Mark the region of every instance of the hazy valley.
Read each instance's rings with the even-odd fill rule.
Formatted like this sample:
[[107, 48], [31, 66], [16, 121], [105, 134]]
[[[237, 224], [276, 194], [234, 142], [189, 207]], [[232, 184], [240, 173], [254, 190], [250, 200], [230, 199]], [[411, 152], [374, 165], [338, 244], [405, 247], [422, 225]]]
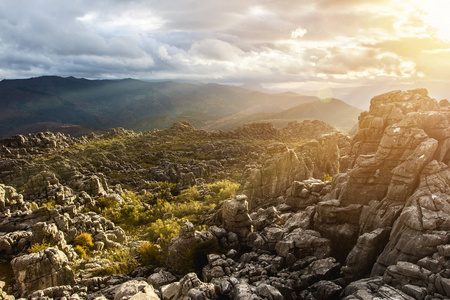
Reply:
[[44, 131], [55, 128], [77, 136], [94, 131], [103, 131], [118, 127], [140, 131], [155, 129], [169, 128], [173, 123], [186, 120], [197, 128], [218, 129], [234, 129], [246, 123], [259, 121], [274, 120], [284, 126], [291, 121], [311, 118], [321, 120], [348, 131], [356, 124], [360, 110], [335, 99], [329, 102], [321, 102], [318, 97], [304, 96], [293, 93], [269, 94], [237, 87], [214, 84], [194, 84], [171, 82], [147, 82], [129, 79], [119, 80], [91, 80], [48, 76], [21, 80], [4, 80], [0, 82], [0, 98], [2, 102], [2, 110], [0, 114], [0, 136], [9, 136], [15, 134]]

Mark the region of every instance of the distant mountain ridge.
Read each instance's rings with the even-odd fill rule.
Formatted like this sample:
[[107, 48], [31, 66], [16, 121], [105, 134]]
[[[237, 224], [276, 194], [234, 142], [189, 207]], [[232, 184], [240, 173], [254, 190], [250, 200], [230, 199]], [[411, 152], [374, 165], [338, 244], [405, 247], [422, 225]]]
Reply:
[[310, 119], [315, 119], [323, 121], [332, 125], [339, 129], [346, 131], [350, 131], [355, 125], [362, 110], [349, 105], [342, 101], [337, 99], [330, 99], [330, 101], [316, 101], [302, 104], [288, 109], [281, 112], [267, 113], [256, 113], [250, 114], [240, 113], [224, 117], [207, 123], [206, 128], [210, 130], [232, 130], [246, 123], [255, 122], [269, 122], [273, 123], [275, 127], [283, 127], [293, 121], [300, 121]]
[[249, 114], [262, 113], [285, 113], [289, 109], [305, 104], [319, 101], [317, 97], [300, 95], [293, 93], [271, 94], [250, 90], [240, 87], [212, 84], [198, 84], [171, 82], [147, 82], [133, 79], [113, 80], [97, 80], [79, 79], [72, 77], [43, 76], [29, 79], [6, 80], [0, 81], [0, 136], [6, 136], [10, 133], [17, 133], [20, 128], [30, 130], [35, 124], [50, 123], [73, 124], [103, 130], [115, 127], [123, 127], [129, 129], [145, 130], [169, 127], [174, 121], [187, 120], [198, 127], [205, 127], [207, 123], [225, 116], [241, 113]]

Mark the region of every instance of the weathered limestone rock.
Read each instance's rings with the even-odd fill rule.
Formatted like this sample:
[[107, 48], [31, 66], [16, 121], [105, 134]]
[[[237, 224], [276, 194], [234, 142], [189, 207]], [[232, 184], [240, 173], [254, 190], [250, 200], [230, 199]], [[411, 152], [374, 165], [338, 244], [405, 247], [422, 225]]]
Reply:
[[388, 241], [390, 232], [390, 228], [380, 228], [368, 233], [366, 233], [358, 237], [357, 242], [347, 257], [345, 266], [342, 269], [343, 276], [347, 283], [354, 281], [369, 275], [375, 262], [379, 255], [383, 250]]
[[27, 210], [29, 206], [29, 204], [25, 202], [24, 203], [23, 197], [22, 195], [17, 193], [15, 189], [13, 187], [4, 185], [5, 184], [0, 184], [0, 212], [2, 212], [8, 209], [10, 213], [13, 212], [21, 210]]
[[420, 177], [420, 183], [414, 194], [410, 197], [400, 216], [394, 224], [388, 243], [373, 269], [372, 274], [377, 275], [381, 275], [386, 267], [390, 265], [394, 265], [398, 260], [403, 260], [415, 263], [422, 258], [438, 251], [438, 246], [447, 244], [449, 241], [448, 230], [450, 227], [450, 196], [448, 192], [450, 188], [450, 170], [448, 166], [442, 163], [436, 161], [432, 161], [424, 168]]
[[9, 295], [4, 291], [3, 290], [4, 286], [5, 288], [5, 282], [1, 281], [0, 282], [0, 299], [3, 300], [15, 300], [15, 297], [11, 295]]
[[386, 197], [392, 202], [398, 201], [405, 202], [407, 197], [412, 194], [415, 180], [424, 166], [431, 161], [437, 152], [442, 158], [448, 150], [447, 141], [450, 137], [449, 122], [445, 114], [441, 112], [437, 101], [427, 96], [427, 90], [415, 90], [405, 92], [395, 91], [372, 98], [370, 112], [361, 114], [358, 134], [353, 138], [351, 154], [344, 159], [352, 170], [348, 172], [349, 178], [346, 191], [342, 197], [343, 203], [359, 203], [366, 204], [372, 200], [381, 200]]
[[16, 287], [23, 298], [32, 292], [38, 290], [53, 286], [64, 285], [70, 285], [75, 283], [74, 278], [74, 274], [68, 265], [68, 260], [65, 254], [56, 248], [50, 248], [33, 254], [20, 256], [13, 259], [11, 263], [16, 281]]
[[410, 300], [416, 300], [412, 297], [398, 289], [395, 288], [384, 283], [381, 277], [374, 277], [372, 278], [359, 280], [351, 283], [346, 287], [341, 295], [342, 299], [347, 300], [355, 300], [378, 299], [387, 299]]
[[76, 300], [85, 298], [87, 295], [87, 287], [77, 285], [73, 286], [69, 285], [64, 285], [62, 286], [50, 287], [40, 290], [36, 291], [29, 295], [29, 299], [65, 299], [63, 298], [70, 299]]
[[314, 217], [314, 229], [321, 233], [322, 236], [330, 240], [332, 244], [331, 244], [333, 256], [337, 258], [341, 261], [344, 261], [354, 244], [355, 244], [359, 234], [359, 219], [362, 207], [360, 204], [353, 204], [345, 206], [341, 206], [339, 199], [319, 202], [316, 208], [316, 213]]
[[331, 254], [331, 250], [330, 241], [327, 239], [322, 237], [318, 232], [311, 230], [304, 230], [298, 227], [288, 234], [279, 238], [275, 246], [275, 249], [280, 256], [287, 257], [289, 253], [293, 254], [298, 258], [303, 258], [309, 256], [314, 256], [319, 258], [323, 258], [327, 257]]
[[276, 198], [284, 194], [294, 180], [301, 181], [311, 176], [312, 172], [308, 170], [305, 163], [295, 153], [292, 149], [288, 149], [285, 144], [274, 144], [267, 148], [265, 158], [261, 165], [247, 169], [245, 176], [248, 181], [244, 184], [241, 192], [249, 197], [253, 201], [249, 204], [251, 211], [260, 205], [256, 202], [258, 198]]
[[114, 300], [158, 300], [160, 299], [153, 289], [153, 287], [146, 282], [141, 280], [132, 280], [122, 284], [115, 292]]
[[3, 253], [3, 255], [16, 255], [22, 252], [30, 246], [31, 242], [32, 233], [28, 231], [17, 231], [9, 233], [4, 233], [0, 234], [0, 253]]
[[252, 230], [252, 220], [248, 213], [248, 206], [247, 197], [244, 195], [238, 195], [233, 199], [225, 200], [223, 204], [222, 213], [223, 227], [228, 231], [236, 233], [241, 240], [245, 240], [247, 236]]
[[310, 178], [301, 182], [297, 181], [294, 181], [291, 186], [286, 192], [287, 196], [286, 204], [292, 207], [299, 209], [303, 209], [309, 206], [317, 204], [323, 197], [326, 194], [331, 191], [332, 181], [326, 181], [324, 182], [318, 179]]
[[309, 177], [319, 178], [323, 178], [325, 174], [331, 175], [339, 173], [340, 167], [339, 161], [341, 153], [341, 150], [347, 147], [349, 143], [345, 135], [336, 132], [336, 133], [325, 134], [319, 137], [314, 137], [315, 139], [302, 144], [295, 149], [296, 154], [304, 161], [312, 173]]
[[206, 264], [206, 255], [217, 250], [218, 244], [217, 238], [209, 231], [199, 232], [195, 231], [192, 223], [187, 220], [183, 220], [183, 224], [179, 236], [171, 240], [168, 250], [167, 262], [166, 263], [167, 267], [176, 274], [185, 274], [190, 271], [199, 270], [203, 267], [202, 263]]
[[216, 296], [214, 285], [210, 283], [204, 283], [200, 281], [195, 273], [189, 273], [183, 277], [180, 281], [166, 285], [161, 288], [161, 294], [163, 300], [172, 300], [195, 299], [212, 299]]
[[176, 277], [169, 272], [164, 270], [160, 270], [156, 273], [153, 273], [153, 274], [149, 276], [147, 280], [149, 284], [151, 284], [154, 288], [159, 289], [163, 286], [176, 281]]
[[315, 297], [311, 299], [323, 300], [327, 300], [340, 299], [340, 294], [342, 291], [342, 287], [331, 281], [322, 280], [310, 286], [307, 291], [309, 295], [305, 297]]

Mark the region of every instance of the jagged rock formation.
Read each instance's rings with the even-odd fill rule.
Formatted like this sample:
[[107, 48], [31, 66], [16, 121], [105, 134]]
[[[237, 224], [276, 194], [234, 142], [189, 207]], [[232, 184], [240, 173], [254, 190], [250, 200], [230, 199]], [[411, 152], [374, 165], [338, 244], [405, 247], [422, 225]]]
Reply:
[[161, 291], [162, 299], [171, 299], [175, 300], [190, 299], [214, 299], [216, 295], [214, 285], [206, 283], [200, 281], [195, 273], [189, 273], [182, 278], [179, 282], [172, 283], [161, 287]]
[[222, 212], [223, 228], [227, 230], [237, 234], [241, 241], [245, 241], [248, 235], [252, 230], [252, 220], [248, 212], [248, 206], [247, 197], [244, 195], [239, 195], [232, 199], [226, 200], [223, 205]]
[[65, 254], [56, 248], [50, 248], [33, 254], [20, 256], [13, 259], [11, 263], [16, 281], [17, 288], [22, 297], [28, 296], [33, 291], [46, 288], [46, 287], [71, 284], [75, 283], [73, 271], [68, 267], [68, 260]]
[[259, 206], [257, 199], [272, 198], [276, 198], [282, 195], [294, 180], [302, 180], [307, 178], [309, 174], [306, 165], [296, 154], [292, 149], [288, 149], [285, 144], [273, 144], [266, 150], [266, 154], [261, 165], [248, 168], [244, 176], [247, 180], [242, 189], [242, 193], [248, 196], [251, 200], [250, 205], [250, 210]]
[[195, 269], [195, 264], [199, 262], [206, 253], [213, 252], [217, 248], [218, 242], [215, 236], [210, 231], [202, 232], [196, 232], [192, 223], [187, 220], [183, 220], [183, 224], [181, 228], [180, 235], [176, 238], [172, 239], [169, 246], [167, 260], [167, 264], [172, 271], [176, 274], [182, 274], [194, 266]]
[[285, 192], [291, 185], [293, 181], [302, 181], [311, 177], [322, 178], [327, 174], [334, 174], [339, 172], [339, 159], [341, 152], [345, 153], [348, 142], [344, 136], [338, 133], [322, 135], [321, 137], [315, 140], [309, 141], [302, 144], [294, 150], [289, 148], [284, 144], [274, 144], [266, 149], [266, 153], [259, 164], [248, 166], [244, 174], [246, 180], [241, 190], [241, 192], [250, 198], [250, 209], [254, 209], [260, 206], [276, 204], [276, 199], [281, 196], [285, 196]]
[[448, 191], [450, 190], [450, 169], [445, 163], [438, 163], [435, 159], [427, 165], [422, 171], [419, 186], [414, 193], [408, 200], [398, 219], [394, 223], [390, 237], [389, 242], [380, 256], [372, 272], [374, 274], [381, 274], [386, 267], [395, 264], [398, 260], [414, 262], [437, 251], [438, 247], [446, 244], [450, 242], [448, 232], [450, 225], [450, 196]]
[[18, 135], [8, 138], [0, 139], [0, 152], [1, 158], [18, 158], [27, 156], [51, 152], [57, 150], [62, 150], [75, 143], [76, 142], [84, 142], [86, 138], [81, 138], [77, 139], [60, 133], [45, 132], [41, 132], [37, 134], [31, 134], [27, 136], [22, 135]]

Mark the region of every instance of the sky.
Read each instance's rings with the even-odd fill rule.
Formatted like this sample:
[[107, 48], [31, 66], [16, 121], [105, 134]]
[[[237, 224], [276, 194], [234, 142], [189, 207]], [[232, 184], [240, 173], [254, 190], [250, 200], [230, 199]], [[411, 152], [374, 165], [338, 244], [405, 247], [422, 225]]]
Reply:
[[304, 93], [339, 97], [358, 107], [367, 108], [370, 97], [397, 88], [429, 87], [431, 96], [444, 99], [450, 91], [446, 84], [450, 78], [450, 0], [392, 0], [279, 0], [275, 1], [237, 0], [170, 0], [166, 1], [138, 0], [74, 0], [70, 1], [50, 0], [0, 0], [0, 79], [25, 78], [47, 75], [70, 76], [94, 79], [109, 79], [132, 78], [147, 80], [179, 80], [197, 82], [212, 82], [237, 85], [245, 83], [261, 84], [264, 88], [276, 91], [296, 91]]

